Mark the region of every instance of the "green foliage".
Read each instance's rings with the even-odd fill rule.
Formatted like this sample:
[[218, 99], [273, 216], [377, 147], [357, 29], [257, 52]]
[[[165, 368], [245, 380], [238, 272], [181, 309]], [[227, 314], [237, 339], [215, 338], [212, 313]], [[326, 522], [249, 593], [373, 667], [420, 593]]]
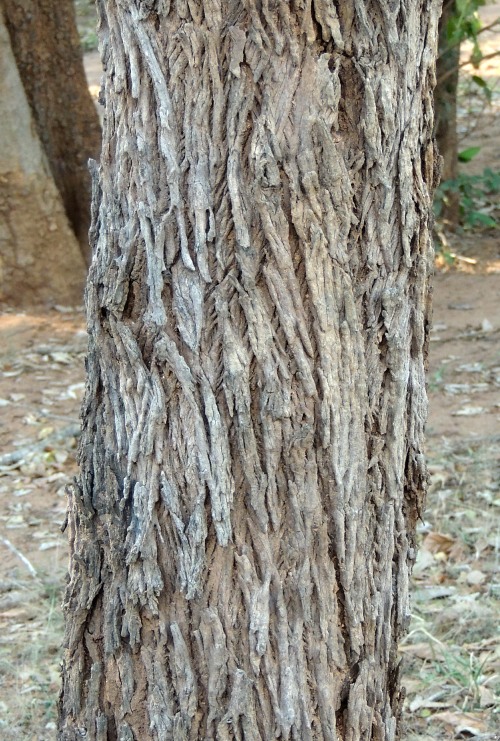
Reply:
[[[471, 64], [477, 70], [484, 57], [480, 44], [480, 35], [485, 29], [478, 15], [478, 9], [486, 4], [486, 0], [450, 0], [453, 10], [448, 19], [445, 30], [445, 48], [440, 47], [440, 54], [444, 55], [458, 48], [463, 42], [468, 41], [472, 43], [472, 52], [466, 63]], [[472, 81], [478, 86], [489, 102], [491, 101], [492, 91], [485, 79], [476, 73], [471, 76]], [[489, 28], [500, 23], [500, 18], [488, 27]]]
[[485, 0], [455, 0], [455, 12], [451, 14], [446, 27], [446, 35], [449, 49], [459, 45], [466, 40], [470, 40], [473, 44], [473, 51], [471, 60], [476, 67], [482, 59], [482, 54], [479, 45], [478, 38], [482, 25], [477, 13], [478, 9], [485, 4]]
[[500, 223], [490, 214], [494, 207], [494, 196], [500, 193], [500, 171], [495, 171], [487, 168], [479, 175], [460, 174], [456, 179], [442, 182], [436, 192], [434, 202], [434, 210], [435, 216], [439, 220], [450, 194], [458, 194], [459, 199], [460, 219], [461, 224], [465, 229], [480, 228], [490, 228], [497, 227]]
[[87, 30], [81, 34], [80, 38], [83, 51], [86, 52], [95, 51], [98, 47], [98, 40], [97, 33], [92, 30]]
[[83, 51], [85, 52], [94, 51], [98, 46], [98, 40], [96, 30], [97, 20], [95, 3], [94, 0], [74, 0], [74, 3], [77, 25]]

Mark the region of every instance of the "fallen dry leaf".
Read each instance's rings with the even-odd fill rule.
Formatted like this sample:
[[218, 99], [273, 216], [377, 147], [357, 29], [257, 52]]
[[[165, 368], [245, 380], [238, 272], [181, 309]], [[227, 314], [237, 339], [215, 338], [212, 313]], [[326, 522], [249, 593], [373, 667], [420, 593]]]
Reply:
[[474, 373], [478, 373], [482, 372], [483, 368], [483, 363], [468, 363], [460, 365], [456, 370], [459, 372]]
[[42, 440], [48, 437], [54, 433], [54, 428], [49, 426], [41, 429], [38, 434], [38, 440]]
[[456, 588], [453, 586], [445, 587], [447, 586], [436, 586], [431, 585], [418, 589], [414, 590], [413, 595], [416, 602], [426, 602], [452, 596], [456, 594]]
[[461, 383], [450, 383], [444, 385], [444, 389], [446, 393], [451, 395], [466, 394], [471, 394], [483, 392], [488, 391], [489, 387], [488, 383], [477, 383], [473, 384]]
[[418, 553], [416, 561], [413, 568], [413, 577], [416, 578], [420, 577], [426, 571], [431, 567], [435, 565], [435, 559], [433, 555], [430, 551], [421, 548]]
[[461, 541], [443, 533], [432, 531], [426, 537], [423, 542], [422, 547], [424, 550], [434, 555], [435, 561], [444, 561], [449, 560], [456, 561], [463, 560], [465, 547]]
[[44, 542], [40, 544], [39, 549], [41, 551], [49, 550], [53, 548], [61, 547], [62, 543], [59, 541], [51, 541], [47, 542]]
[[480, 706], [484, 708], [486, 707], [495, 706], [496, 702], [495, 694], [489, 687], [479, 686], [479, 690]]
[[444, 651], [444, 647], [438, 643], [427, 641], [429, 642], [422, 642], [411, 644], [402, 644], [398, 650], [406, 655], [410, 655], [423, 660], [430, 660], [443, 661], [445, 660]]
[[435, 531], [428, 533], [424, 539], [422, 544], [422, 548], [434, 554], [441, 552], [445, 553], [449, 553], [455, 544], [456, 542], [454, 538], [448, 535]]
[[478, 570], [473, 570], [468, 573], [466, 577], [466, 581], [469, 585], [473, 586], [482, 584], [486, 579], [486, 575], [482, 571]]
[[446, 703], [432, 700], [433, 695], [429, 698], [425, 698], [419, 695], [417, 695], [409, 704], [408, 708], [411, 714], [420, 709], [425, 708], [432, 709], [445, 708], [449, 707], [450, 703]]
[[484, 407], [464, 407], [452, 413], [452, 416], [476, 416], [481, 414], [486, 411]]
[[16, 608], [18, 607], [0, 612], [0, 620], [9, 620], [22, 618], [26, 618], [28, 614], [25, 608]]
[[483, 718], [482, 714], [474, 713], [466, 713], [458, 711], [443, 711], [433, 715], [433, 720], [437, 720], [445, 725], [453, 731], [456, 735], [465, 733], [473, 735], [478, 735], [487, 731], [487, 725]]

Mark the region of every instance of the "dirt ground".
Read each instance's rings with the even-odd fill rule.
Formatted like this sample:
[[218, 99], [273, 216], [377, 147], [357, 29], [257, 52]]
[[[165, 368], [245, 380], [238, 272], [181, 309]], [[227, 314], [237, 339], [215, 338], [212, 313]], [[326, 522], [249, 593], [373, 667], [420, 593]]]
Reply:
[[[406, 738], [415, 741], [458, 738], [497, 739], [500, 726], [500, 531], [498, 525], [500, 509], [500, 230], [450, 237], [450, 248], [458, 257], [452, 266], [441, 259], [434, 280], [434, 322], [431, 336], [428, 381], [430, 408], [427, 445], [431, 479], [427, 514], [420, 528], [422, 545], [414, 576], [414, 618], [410, 633], [400, 649], [406, 658], [405, 683], [407, 690]], [[0, 738], [45, 741], [54, 738], [62, 629], [60, 604], [67, 563], [66, 539], [61, 529], [65, 518], [65, 487], [77, 470], [75, 461], [79, 408], [83, 392], [86, 337], [82, 308], [55, 307], [29, 313], [3, 307], [0, 317]], [[466, 141], [467, 146], [480, 142], [487, 165], [500, 171], [500, 91], [485, 128], [477, 127]], [[95, 54], [86, 56], [90, 84], [98, 87], [98, 59]], [[485, 9], [500, 16], [500, 5]], [[491, 70], [498, 75], [498, 60]]]

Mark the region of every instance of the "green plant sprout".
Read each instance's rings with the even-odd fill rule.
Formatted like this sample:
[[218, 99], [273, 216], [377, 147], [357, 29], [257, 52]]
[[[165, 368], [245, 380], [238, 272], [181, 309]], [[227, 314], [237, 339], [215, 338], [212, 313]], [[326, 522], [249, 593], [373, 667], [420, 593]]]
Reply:
[[[481, 175], [472, 175], [461, 173], [456, 179], [444, 181], [437, 188], [434, 201], [434, 214], [438, 221], [443, 211], [443, 208], [451, 194], [458, 194], [459, 202], [460, 222], [464, 229], [483, 228], [494, 228], [498, 226], [498, 220], [490, 213], [496, 208], [492, 198], [500, 192], [500, 172], [486, 168]], [[462, 161], [471, 161], [470, 152], [479, 148], [471, 148], [462, 153]]]

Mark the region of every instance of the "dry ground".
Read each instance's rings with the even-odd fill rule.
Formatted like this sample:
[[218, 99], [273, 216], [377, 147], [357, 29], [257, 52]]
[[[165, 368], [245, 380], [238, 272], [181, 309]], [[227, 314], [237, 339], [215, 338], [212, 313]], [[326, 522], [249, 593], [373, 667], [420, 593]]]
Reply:
[[[427, 512], [420, 528], [421, 548], [414, 575], [412, 629], [400, 649], [405, 660], [404, 683], [407, 689], [406, 740], [423, 741], [468, 738], [487, 740], [500, 739], [500, 475], [500, 230], [479, 234], [454, 236], [449, 248], [461, 257], [450, 267], [443, 260], [435, 278], [434, 318], [428, 379], [430, 403], [427, 449], [431, 475]], [[82, 312], [61, 307], [23, 314], [3, 306], [0, 323], [0, 737], [5, 740], [50, 741], [55, 735], [62, 625], [60, 604], [67, 562], [65, 535], [60, 531], [65, 517], [65, 485], [75, 473], [76, 432], [84, 379], [85, 330]], [[490, 167], [500, 170], [500, 119], [497, 105], [467, 138], [466, 145], [480, 143], [485, 150], [481, 155]], [[95, 55], [86, 58], [92, 85], [98, 84], [98, 66]], [[500, 5], [486, 10], [500, 16]], [[487, 70], [497, 76], [498, 64]], [[465, 128], [470, 113], [462, 117]]]

